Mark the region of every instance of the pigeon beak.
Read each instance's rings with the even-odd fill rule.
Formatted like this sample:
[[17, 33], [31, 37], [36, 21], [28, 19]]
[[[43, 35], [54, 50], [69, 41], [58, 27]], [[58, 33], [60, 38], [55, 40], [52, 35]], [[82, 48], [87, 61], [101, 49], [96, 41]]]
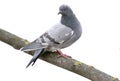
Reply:
[[60, 11], [59, 10], [58, 15], [63, 13]]

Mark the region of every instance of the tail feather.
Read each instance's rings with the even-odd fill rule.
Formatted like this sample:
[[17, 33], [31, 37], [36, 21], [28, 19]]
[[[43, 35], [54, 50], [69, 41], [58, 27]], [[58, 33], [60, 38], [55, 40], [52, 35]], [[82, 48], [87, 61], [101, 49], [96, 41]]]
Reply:
[[34, 54], [32, 59], [30, 61], [26, 67], [26, 68], [29, 67], [29, 66], [32, 62], [32, 67], [34, 65], [38, 57], [42, 54], [43, 54], [44, 50], [45, 49], [37, 49]]
[[32, 58], [31, 60], [26, 67], [27, 69], [29, 67], [32, 62], [33, 64], [31, 65], [34, 65], [35, 62]]

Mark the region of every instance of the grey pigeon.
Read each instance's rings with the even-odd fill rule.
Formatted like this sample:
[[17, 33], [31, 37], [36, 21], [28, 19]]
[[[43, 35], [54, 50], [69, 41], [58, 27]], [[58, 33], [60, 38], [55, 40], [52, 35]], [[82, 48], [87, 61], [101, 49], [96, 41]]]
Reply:
[[57, 24], [47, 31], [34, 41], [22, 48], [20, 49], [23, 51], [30, 51], [35, 50], [35, 52], [32, 59], [31, 60], [26, 67], [27, 67], [32, 63], [33, 66], [39, 56], [43, 54], [46, 51], [50, 51], [55, 52], [53, 51], [58, 51], [63, 48], [65, 48], [71, 45], [77, 40], [79, 39], [82, 33], [82, 31], [80, 23], [78, 20], [70, 7], [66, 5], [61, 5], [59, 9], [59, 13], [57, 13], [62, 15], [61, 17], [61, 21]]

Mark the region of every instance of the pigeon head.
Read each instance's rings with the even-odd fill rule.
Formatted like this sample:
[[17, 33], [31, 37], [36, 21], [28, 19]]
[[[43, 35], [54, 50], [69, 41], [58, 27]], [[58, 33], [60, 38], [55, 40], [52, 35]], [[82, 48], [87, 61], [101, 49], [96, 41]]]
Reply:
[[70, 7], [66, 5], [61, 5], [59, 8], [59, 13], [57, 13], [62, 15], [61, 19], [61, 23], [67, 27], [69, 27], [74, 30], [78, 30], [80, 26], [80, 24], [74, 13]]
[[59, 8], [59, 13], [57, 14], [60, 14], [64, 16], [69, 16], [73, 14], [73, 12], [71, 8], [69, 6], [65, 5], [61, 5]]

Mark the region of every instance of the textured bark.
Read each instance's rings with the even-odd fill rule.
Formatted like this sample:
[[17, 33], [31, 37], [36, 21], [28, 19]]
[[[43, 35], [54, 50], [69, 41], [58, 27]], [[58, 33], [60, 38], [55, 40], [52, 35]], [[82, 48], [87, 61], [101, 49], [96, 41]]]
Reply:
[[[93, 81], [116, 81], [120, 81], [120, 80], [118, 80], [118, 79], [107, 74], [99, 70], [98, 70], [95, 68], [91, 66], [85, 64], [81, 62], [71, 58], [68, 58], [58, 57], [59, 55], [55, 53], [49, 52], [47, 52], [42, 56], [39, 58], [41, 59], [55, 65], [70, 71], [80, 75], [89, 79]], [[16, 49], [18, 49], [18, 50], [22, 47], [29, 43], [30, 42], [26, 40], [19, 37], [8, 32], [4, 30], [0, 29], [0, 41], [4, 42], [10, 45]], [[34, 53], [32, 52], [28, 52], [28, 54], [32, 55]]]

